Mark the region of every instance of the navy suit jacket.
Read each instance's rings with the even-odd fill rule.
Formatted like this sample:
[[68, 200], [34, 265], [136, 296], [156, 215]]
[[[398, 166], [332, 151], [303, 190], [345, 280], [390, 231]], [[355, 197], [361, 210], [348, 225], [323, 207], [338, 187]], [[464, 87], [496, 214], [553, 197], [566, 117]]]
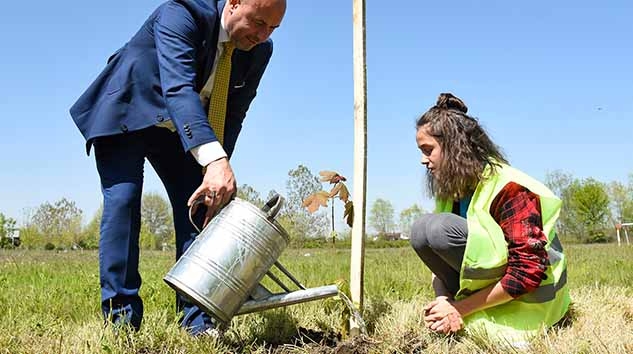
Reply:
[[[199, 97], [199, 93], [210, 75], [216, 52], [219, 27], [224, 1], [210, 0], [171, 0], [158, 7], [131, 40], [109, 58], [106, 67], [70, 109], [71, 116], [86, 140], [86, 149], [88, 154], [94, 138], [139, 130], [170, 119], [176, 128], [185, 151], [202, 144], [217, 141]], [[232, 69], [227, 104], [227, 111], [225, 127], [224, 148], [228, 155], [232, 154], [244, 118], [272, 53], [272, 43], [270, 39], [247, 51], [235, 50], [232, 57]]]

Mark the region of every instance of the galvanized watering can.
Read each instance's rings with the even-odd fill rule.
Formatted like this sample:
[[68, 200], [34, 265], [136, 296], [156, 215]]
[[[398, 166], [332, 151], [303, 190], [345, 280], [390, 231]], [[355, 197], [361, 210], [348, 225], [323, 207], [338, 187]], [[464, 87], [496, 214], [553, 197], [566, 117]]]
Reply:
[[[286, 231], [274, 220], [283, 203], [283, 198], [277, 194], [261, 209], [236, 197], [218, 213], [202, 231], [163, 279], [166, 283], [223, 324], [227, 325], [233, 316], [330, 297], [338, 294], [338, 286], [332, 285], [307, 289], [288, 271], [277, 260], [289, 242], [289, 237]], [[276, 276], [270, 270], [274, 265], [301, 290], [292, 291]], [[274, 294], [259, 283], [265, 275], [272, 279], [284, 292]]]

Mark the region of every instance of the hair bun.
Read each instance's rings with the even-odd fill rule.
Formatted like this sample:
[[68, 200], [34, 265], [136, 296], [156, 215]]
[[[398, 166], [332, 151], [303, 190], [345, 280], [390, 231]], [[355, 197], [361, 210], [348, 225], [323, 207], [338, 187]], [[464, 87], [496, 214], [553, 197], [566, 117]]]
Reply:
[[467, 113], [468, 109], [464, 102], [459, 98], [450, 93], [441, 93], [437, 100], [436, 107], [443, 109], [450, 109], [459, 111], [463, 113]]

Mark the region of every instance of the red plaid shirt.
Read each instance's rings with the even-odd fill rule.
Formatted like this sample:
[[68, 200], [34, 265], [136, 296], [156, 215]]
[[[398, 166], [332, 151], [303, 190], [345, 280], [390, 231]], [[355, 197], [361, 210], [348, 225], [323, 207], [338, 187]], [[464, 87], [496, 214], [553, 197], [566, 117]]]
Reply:
[[501, 281], [502, 287], [514, 298], [518, 297], [537, 288], [543, 279], [547, 278], [545, 271], [549, 263], [548, 257], [545, 247], [548, 239], [542, 230], [542, 221], [539, 197], [521, 185], [511, 182], [505, 186], [495, 198], [490, 208], [490, 212], [495, 221], [501, 226], [508, 246], [508, 262], [506, 272]]

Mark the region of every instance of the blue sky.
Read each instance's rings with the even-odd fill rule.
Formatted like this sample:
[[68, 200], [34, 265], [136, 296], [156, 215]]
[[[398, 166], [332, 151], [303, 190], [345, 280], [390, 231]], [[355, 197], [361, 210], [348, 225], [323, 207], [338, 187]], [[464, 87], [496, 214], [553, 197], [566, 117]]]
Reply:
[[[605, 182], [617, 180], [624, 182], [633, 170], [630, 155], [633, 151], [633, 48], [633, 3], [626, 1], [538, 1], [511, 3], [506, 1], [456, 2], [405, 0], [397, 2], [367, 1], [368, 154], [367, 204], [380, 197], [391, 201], [397, 212], [416, 203], [431, 208], [424, 191], [424, 173], [414, 139], [416, 118], [433, 104], [439, 92], [452, 92], [462, 98], [506, 153], [513, 165], [542, 180], [547, 171], [559, 169], [581, 178], [592, 177]], [[61, 1], [44, 2], [6, 1], [0, 14], [0, 36], [2, 40], [0, 102], [2, 125], [0, 132], [0, 212], [21, 221], [24, 210], [65, 197], [75, 201], [89, 219], [102, 201], [93, 157], [85, 156], [84, 143], [67, 110], [103, 67], [107, 57], [129, 39], [161, 0]], [[247, 118], [232, 162], [239, 184], [248, 183], [265, 196], [271, 188], [284, 192], [288, 171], [303, 163], [315, 173], [325, 169], [336, 170], [352, 180], [353, 162], [352, 1], [288, 1], [288, 10], [282, 26], [273, 35], [276, 49]], [[150, 166], [146, 166], [145, 191], [165, 192]]]

